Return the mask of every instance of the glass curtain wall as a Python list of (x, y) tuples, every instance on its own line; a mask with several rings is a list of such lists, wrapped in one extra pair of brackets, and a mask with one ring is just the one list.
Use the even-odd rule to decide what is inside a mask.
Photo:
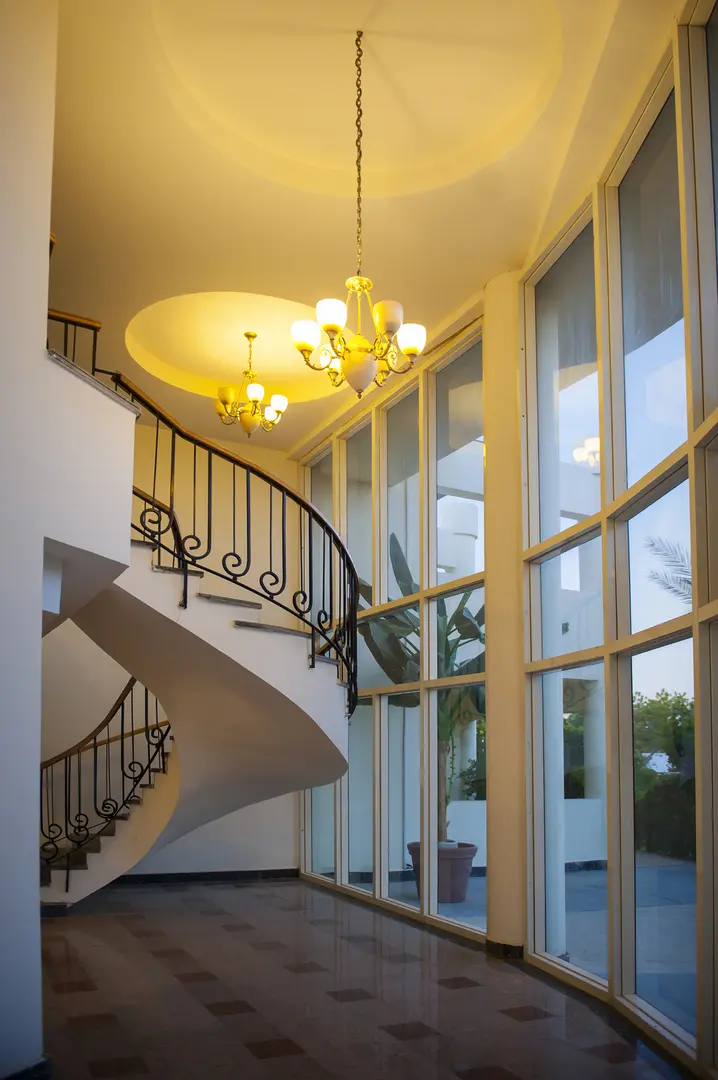
[[(710, 502), (718, 493), (709, 435), (718, 436), (718, 411), (704, 418), (698, 396), (689, 409), (689, 370), (697, 387), (709, 386), (714, 355), (700, 355), (700, 335), (694, 326), (692, 368), (687, 364), (685, 316), (698, 297), (683, 297), (686, 280), (706, 292), (696, 266), (684, 267), (685, 231), (695, 226), (680, 219), (676, 94), (667, 75), (603, 187), (599, 186), (592, 206), (526, 280), (528, 413), (529, 538), (524, 555), (530, 612), (528, 681), (533, 739), (534, 849), (533, 950), (535, 961), (568, 967), (590, 982), (607, 985), (610, 997), (623, 1000), (640, 1018), (644, 1010), (689, 1048), (698, 1033), (702, 1005), (712, 1001), (713, 973), (706, 964), (700, 984), (698, 958), (702, 931), (698, 916), (700, 837), (697, 828), (697, 775), (702, 768), (707, 791), (714, 780), (699, 755), (696, 672), (709, 679), (710, 645), (716, 658), (713, 606), (700, 607), (712, 595), (706, 571), (715, 546), (710, 529)], [(707, 37), (710, 95), (718, 102), (718, 31), (711, 24)], [(714, 178), (704, 193), (702, 224), (714, 230)], [(706, 145), (717, 130), (714, 107), (711, 123), (695, 130)], [(598, 324), (610, 327), (601, 356), (596, 347)], [(705, 873), (712, 879), (712, 851), (704, 847)], [(713, 1039), (714, 1022), (705, 1011), (705, 1032)], [(698, 655), (693, 640), (697, 631), (707, 645)], [(602, 292), (596, 290), (594, 266), (604, 276)], [(715, 276), (710, 272), (711, 302), (715, 311)], [(702, 722), (711, 723), (707, 697)], [(608, 894), (609, 873), (618, 886)]]
[[(486, 925), (486, 736), (483, 498), (484, 445), (482, 351), (475, 335), (457, 355), (414, 377), (415, 385), (372, 413), (372, 421), (347, 433), (343, 454), (335, 456), (335, 486), (346, 509), (341, 527), (362, 581), (358, 641), (358, 677), (361, 701), (349, 724), (349, 774), (337, 786), (339, 805), (346, 816), (342, 839), (347, 849), (336, 881), (427, 918), (448, 919), (482, 931)], [(438, 822), (427, 851), (428, 786), (436, 792)], [(429, 739), (435, 744), (439, 763), (437, 775), (429, 779)], [(428, 420), (425, 439), (419, 437), (419, 404)], [(422, 568), (422, 551), (436, 550), (437, 558)], [(428, 489), (436, 492), (433, 512), (425, 513)], [(327, 875), (325, 865), (315, 858), (310, 870)], [(373, 522), (382, 522), (377, 544), (373, 544)], [(374, 850), (374, 836), (383, 836), (382, 851)], [(433, 647), (424, 649), (427, 633)], [(423, 894), (426, 880), (434, 884)]]

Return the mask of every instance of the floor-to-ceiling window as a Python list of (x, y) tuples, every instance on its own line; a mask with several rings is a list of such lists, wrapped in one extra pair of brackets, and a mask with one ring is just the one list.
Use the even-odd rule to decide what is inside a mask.
[[(536, 961), (579, 974), (690, 1049), (704, 1020), (704, 1035), (713, 1043), (713, 964), (699, 964), (700, 942), (713, 941), (712, 847), (706, 833), (702, 850), (697, 793), (713, 784), (712, 771), (697, 749), (710, 746), (708, 689), (717, 662), (709, 568), (716, 563), (712, 523), (718, 486), (712, 452), (718, 430), (715, 395), (715, 353), (705, 349), (715, 339), (715, 252), (701, 277), (697, 220), (681, 217), (676, 95), (668, 68), (590, 205), (526, 277), (528, 545), (525, 552), (529, 655), (527, 667), (533, 749), (533, 950)], [(700, 102), (700, 78), (694, 78), (695, 98), (684, 95), (682, 121), (689, 125), (691, 103), (708, 116), (704, 44), (691, 55), (688, 37), (679, 31), (680, 57), (694, 65), (701, 58), (704, 100)], [(697, 148), (695, 167), (684, 159), (684, 183), (697, 185), (702, 224), (706, 223), (706, 191), (700, 202), (699, 163), (705, 160), (706, 145)], [(713, 179), (710, 175), (708, 221), (701, 244), (714, 245)], [(712, 795), (703, 808), (705, 826), (712, 829)], [(703, 923), (700, 919), (701, 856), (704, 864)], [(718, 46), (708, 32), (709, 65)], [(709, 141), (710, 124), (694, 130)], [(697, 688), (702, 680), (704, 695), (700, 716)]]
[[(715, 964), (716, 896), (715, 687), (718, 683), (718, 283), (716, 248), (718, 133), (718, 14), (707, 26), (677, 27), (672, 60), (656, 78), (590, 199), (524, 274), (521, 309), (526, 330), (525, 397), (526, 534), (523, 571), (529, 757), (528, 948), (530, 960), (605, 997), (706, 1065), (718, 1063), (718, 983)], [(483, 525), (484, 412), (481, 341), (467, 334), (372, 404), (335, 436), (335, 477), (343, 518), (339, 523), (368, 584), (360, 621), (360, 689), (372, 717), (350, 737), (349, 777), (334, 804), (339, 821), (348, 797), (348, 859), (337, 863), (337, 885), (366, 891), (416, 917), (491, 937), (485, 901), (492, 878), (486, 848), (487, 745), (506, 717), (490, 715), (491, 687), (484, 682), (486, 633)], [(358, 762), (368, 760), (368, 726), (373, 756), (372, 878), (362, 880), (355, 839)], [(359, 483), (371, 487), (371, 511), (358, 523), (359, 495)], [(500, 624), (489, 628), (493, 648), (502, 649)]]
[[(486, 756), (487, 722), (485, 675), (484, 554), (484, 471), (483, 380), (481, 343), (476, 329), (386, 400), (334, 441), (335, 521), (345, 538), (360, 579), (360, 614), (358, 630), (358, 678), (361, 701), (349, 724), (348, 775), (336, 786), (340, 828), (337, 881), (428, 918), (446, 919), (482, 931), (486, 925)], [(314, 873), (329, 875), (312, 848), (306, 862)], [(318, 794), (306, 799), (314, 831)]]

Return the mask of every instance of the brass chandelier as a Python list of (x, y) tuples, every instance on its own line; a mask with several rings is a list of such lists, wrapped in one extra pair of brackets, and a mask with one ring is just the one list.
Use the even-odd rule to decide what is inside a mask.
[(265, 393), (263, 385), (257, 381), (257, 374), (252, 365), (252, 346), (258, 335), (251, 330), (244, 333), (249, 345), (248, 368), (244, 371), (242, 383), (239, 387), (224, 386), (219, 388), (215, 405), (218, 414), (223, 424), (230, 425), (239, 422), (243, 430), (249, 438), (260, 426), (263, 430), (268, 431), (275, 427), (288, 407), (288, 398), (280, 394), (273, 394), (268, 405), (262, 405)]
[[(362, 275), (362, 63), (361, 30), (356, 35), (356, 167), (357, 187), (356, 238), (357, 268), (356, 275), (346, 279), (347, 299), (322, 299), (316, 305), (316, 320), (299, 320), (291, 326), (292, 341), (311, 369), (326, 372), (333, 386), (338, 387), (346, 381), (360, 397), (372, 382), (382, 387), (391, 373), (401, 374), (410, 370), (416, 357), (423, 351), (426, 343), (426, 327), (415, 323), (403, 323), (403, 306), (396, 301), (371, 302), (372, 280)], [(370, 323), (375, 334), (373, 342), (361, 334), (362, 299), (367, 303)], [(347, 326), (348, 304), (356, 299), (356, 333)], [(322, 331), (328, 340), (322, 341)]]

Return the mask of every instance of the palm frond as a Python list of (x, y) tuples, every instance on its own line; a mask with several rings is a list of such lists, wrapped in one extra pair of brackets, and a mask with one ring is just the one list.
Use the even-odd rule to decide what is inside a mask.
[(647, 575), (649, 580), (653, 582), (685, 603), (690, 605), (692, 601), (692, 586), (690, 576), (688, 579), (677, 574), (673, 575), (662, 571), (650, 570)]
[(657, 556), (667, 569), (678, 575), (683, 579), (691, 581), (692, 576), (689, 552), (680, 543), (660, 537), (648, 536), (645, 540), (645, 545), (647, 549)]

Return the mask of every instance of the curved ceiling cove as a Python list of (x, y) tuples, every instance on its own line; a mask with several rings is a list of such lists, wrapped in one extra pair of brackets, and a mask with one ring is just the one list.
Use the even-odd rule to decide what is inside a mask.
[(290, 405), (336, 394), (328, 379), (308, 370), (292, 344), (290, 330), (293, 320), (314, 318), (314, 308), (279, 298), (249, 293), (225, 292), (206, 292), (169, 297), (145, 308), (133, 317), (125, 331), (126, 347), (136, 363), (170, 385), (214, 399), (220, 386), (241, 384), (248, 357), (245, 331), (255, 331), (258, 335), (253, 351), (253, 364), (268, 395), (279, 392), (288, 396)]
[(356, 0), (353, 4), (308, 0), (300, 6), (285, 0), (262, 6), (237, 5), (236, 0), (152, 0), (152, 13), (160, 65), (168, 93), (182, 117), (216, 149), (267, 179), (306, 191), (345, 196), (354, 192), (354, 34), (363, 29), (365, 155), (363, 165), (366, 195), (384, 197), (436, 189), (466, 178), (502, 157), (525, 138), (543, 114), (562, 71), (563, 33), (556, 0), (443, 0), (439, 22), (436, 0), (386, 0)]

